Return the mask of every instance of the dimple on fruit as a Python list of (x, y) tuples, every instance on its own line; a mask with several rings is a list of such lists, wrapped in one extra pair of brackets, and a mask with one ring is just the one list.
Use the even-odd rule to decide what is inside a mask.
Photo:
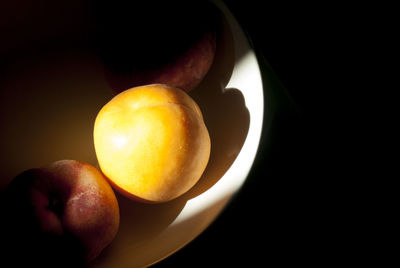
[(117, 95), (104, 106), (97, 115), (94, 128), (94, 144), (100, 168), (111, 183), (119, 192), (131, 198), (150, 203), (165, 202), (182, 195), (195, 185), (200, 178), (206, 167), (209, 159), (211, 146), (210, 138), (199, 107), (193, 99), (182, 90), (163, 84), (152, 84), (129, 89)]

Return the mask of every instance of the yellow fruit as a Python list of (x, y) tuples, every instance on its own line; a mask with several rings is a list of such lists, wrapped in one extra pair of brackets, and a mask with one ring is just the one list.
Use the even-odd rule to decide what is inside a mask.
[(101, 170), (117, 190), (131, 198), (149, 202), (165, 202), (180, 196), (194, 186), (201, 176), (208, 162), (210, 153), (210, 138), (199, 107), (191, 97), (180, 89), (161, 84), (153, 84), (129, 89), (117, 95), (101, 109), (95, 121), (94, 134), (94, 141), (96, 153)]

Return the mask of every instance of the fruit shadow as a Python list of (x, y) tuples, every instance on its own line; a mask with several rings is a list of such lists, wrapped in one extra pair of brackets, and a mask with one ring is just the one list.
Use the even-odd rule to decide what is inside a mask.
[(207, 190), (211, 187), (223, 176), (233, 163), (242, 148), (248, 132), (250, 120), (249, 110), (246, 107), (243, 95), (239, 89), (226, 87), (231, 77), (235, 62), (235, 52), (236, 54), (236, 61), (240, 61), (240, 56), (235, 50), (233, 37), (229, 27), (226, 25), (226, 21), (222, 20), (221, 25), (222, 25), (215, 58), (214, 63), (204, 81), (195, 89), (189, 93), (194, 100), (198, 103), (203, 114), (204, 120), (210, 135), (211, 143), (211, 152), (209, 161), (205, 171), (200, 180), (183, 198), (188, 199), (193, 198)]

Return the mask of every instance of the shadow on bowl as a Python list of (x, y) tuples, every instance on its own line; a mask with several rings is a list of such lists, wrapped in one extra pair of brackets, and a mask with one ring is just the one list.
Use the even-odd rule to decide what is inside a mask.
[[(123, 266), (123, 260), (133, 254), (141, 259), (153, 259), (149, 251), (151, 242), (157, 237), (157, 241), (162, 241), (162, 236), (170, 241), (174, 240), (173, 232), (164, 232), (181, 212), (187, 202), (211, 188), (225, 173), (230, 167), (239, 153), (247, 136), (250, 120), (249, 113), (245, 105), (243, 96), (239, 89), (231, 88), (225, 88), (229, 81), (235, 63), (233, 37), (223, 17), (221, 31), (218, 36), (217, 49), (214, 62), (209, 72), (199, 86), (193, 90), (189, 94), (199, 105), (211, 138), (211, 153), (209, 162), (206, 169), (198, 183), (184, 195), (167, 203), (159, 204), (146, 204), (136, 203), (118, 194), (121, 211), (121, 225), (119, 233), (114, 241), (92, 265), (108, 267), (111, 263), (107, 259), (120, 260)], [(220, 209), (227, 201), (226, 197), (221, 200), (205, 211), (199, 212), (190, 219), (191, 223), (200, 221), (213, 213), (208, 210)]]

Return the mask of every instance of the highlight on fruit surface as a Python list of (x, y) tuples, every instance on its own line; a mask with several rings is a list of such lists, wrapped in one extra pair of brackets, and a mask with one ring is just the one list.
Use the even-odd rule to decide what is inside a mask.
[(117, 95), (104, 106), (97, 115), (94, 128), (94, 143), (96, 153), (101, 170), (117, 190), (130, 198), (146, 202), (165, 202), (182, 195), (195, 185), (200, 178), (206, 167), (210, 156), (211, 144), (210, 138), (199, 107), (193, 99), (181, 89), (161, 84), (152, 84), (129, 89)]

